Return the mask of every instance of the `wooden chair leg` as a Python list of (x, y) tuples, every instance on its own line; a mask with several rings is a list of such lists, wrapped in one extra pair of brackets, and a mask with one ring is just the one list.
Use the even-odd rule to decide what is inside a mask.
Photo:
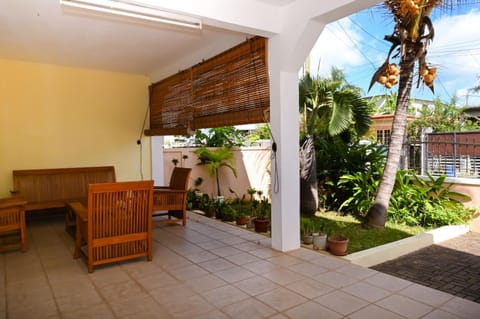
[(27, 248), (26, 228), (25, 221), (25, 212), (23, 211), (21, 212), (20, 221), (21, 225), (20, 226), (20, 234), (21, 246), (21, 250), (22, 252), (26, 252)]
[(75, 244), (74, 253), (73, 255), (74, 259), (78, 259), (80, 256), (80, 250), (82, 242), (82, 239), (80, 218), (77, 215), (76, 219), (77, 223), (75, 240)]

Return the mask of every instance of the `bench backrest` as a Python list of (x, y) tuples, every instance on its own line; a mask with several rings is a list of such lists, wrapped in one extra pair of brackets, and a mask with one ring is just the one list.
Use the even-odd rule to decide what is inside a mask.
[(134, 182), (126, 182), (93, 184), (89, 185), (88, 202), (88, 233), (87, 238), (90, 265), (99, 264), (143, 256), (147, 256), (151, 259), (152, 240), (151, 236), (153, 199), (153, 181), (136, 181)]
[(60, 201), (87, 198), (88, 194), (88, 185), (94, 183), (115, 182), (115, 170), (113, 166), (106, 166), (102, 167), (90, 167), (70, 168), (48, 169), (16, 170), (13, 171), (13, 178), (14, 194), (20, 197), (28, 202), (27, 209), (36, 203)]

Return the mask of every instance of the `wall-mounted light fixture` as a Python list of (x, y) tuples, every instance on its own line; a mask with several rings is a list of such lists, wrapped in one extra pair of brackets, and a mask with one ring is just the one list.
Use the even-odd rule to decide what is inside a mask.
[(128, 17), (131, 18), (145, 20), (153, 22), (164, 23), (185, 27), (200, 29), (202, 28), (202, 21), (196, 18), (166, 11), (156, 7), (135, 1), (119, 0), (60, 0), (61, 5), (80, 9), (89, 10), (97, 12)]

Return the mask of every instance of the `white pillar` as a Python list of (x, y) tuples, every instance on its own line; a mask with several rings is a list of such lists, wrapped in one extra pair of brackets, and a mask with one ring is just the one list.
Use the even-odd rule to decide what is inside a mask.
[(152, 159), (151, 163), (152, 167), (152, 178), (154, 181), (154, 185), (159, 186), (164, 186), (164, 163), (163, 148), (164, 140), (163, 136), (151, 136), (151, 149)]
[[(272, 248), (282, 251), (289, 251), (300, 247), (299, 180), (299, 149), (298, 76), (298, 72), (284, 72), (271, 69), (270, 78), (270, 118), (272, 125), (272, 132), (277, 144), (276, 162), (272, 159), (272, 211), (271, 218), (272, 240)], [(274, 191), (275, 176), (279, 177), (278, 193)]]

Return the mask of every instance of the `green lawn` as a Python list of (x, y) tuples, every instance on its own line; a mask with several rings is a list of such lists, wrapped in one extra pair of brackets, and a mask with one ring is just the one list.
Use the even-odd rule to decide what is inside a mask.
[[(408, 237), (425, 232), (427, 230), (418, 226), (414, 227), (389, 223), (387, 222), (385, 229), (381, 230), (367, 229), (363, 228), (360, 222), (351, 216), (343, 216), (339, 215), (334, 212), (317, 212), (315, 216), (310, 217), (315, 225), (315, 231), (322, 230), (326, 233), (332, 235), (336, 233), (340, 233), (349, 237), (348, 252), (349, 254), (355, 252), (382, 245), (387, 243), (392, 242)], [(307, 217), (302, 217), (303, 219)]]

